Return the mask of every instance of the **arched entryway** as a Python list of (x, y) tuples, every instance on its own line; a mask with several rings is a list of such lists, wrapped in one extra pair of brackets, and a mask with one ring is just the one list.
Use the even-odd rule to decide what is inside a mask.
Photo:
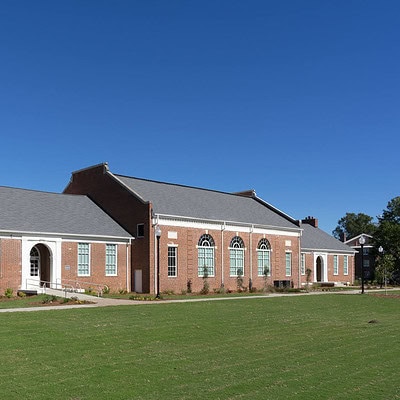
[(323, 272), (323, 260), (321, 256), (318, 256), (316, 260), (316, 281), (318, 282), (322, 282)]
[(39, 286), (49, 286), (49, 282), (51, 282), (51, 259), (50, 252), (47, 246), (43, 244), (37, 244), (31, 248), (30, 255), (30, 268), (29, 279), (31, 284), (35, 284)]

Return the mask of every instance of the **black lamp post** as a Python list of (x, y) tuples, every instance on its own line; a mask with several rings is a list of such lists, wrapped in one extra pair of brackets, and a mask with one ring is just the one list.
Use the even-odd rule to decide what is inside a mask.
[(155, 230), (155, 234), (157, 241), (157, 274), (156, 272), (157, 281), (156, 286), (157, 284), (156, 293), (156, 298), (159, 299), (160, 297), (160, 244), (161, 230), (159, 226), (160, 225), (156, 225)]
[(359, 243), (361, 246), (361, 294), (364, 294), (364, 250), (363, 250), (365, 242), (365, 239), (363, 235), (361, 235), (361, 236), (359, 239)]

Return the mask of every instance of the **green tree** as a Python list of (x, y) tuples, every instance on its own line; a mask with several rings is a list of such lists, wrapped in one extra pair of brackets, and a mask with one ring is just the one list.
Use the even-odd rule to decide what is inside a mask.
[(362, 233), (373, 235), (376, 230), (376, 226), (373, 222), (373, 217), (367, 215), (362, 213), (354, 214), (356, 213), (346, 213), (346, 215), (339, 220), (336, 228), (332, 232), (333, 236), (339, 240), (345, 235), (347, 239), (352, 238)]
[(390, 254), (384, 255), (386, 254), (381, 254), (383, 255), (379, 255), (378, 261), (375, 266), (375, 274), (376, 280), (380, 283), (381, 287), (382, 287), (385, 282), (385, 278), (387, 283), (393, 280), (394, 269), (395, 267), (395, 262), (394, 257)]
[(386, 209), (380, 217), (378, 217), (379, 223), (374, 236), (374, 240), (376, 247), (382, 246), (386, 255), (392, 255), (394, 264), (392, 279), (397, 282), (400, 282), (400, 197), (396, 197), (389, 201)]

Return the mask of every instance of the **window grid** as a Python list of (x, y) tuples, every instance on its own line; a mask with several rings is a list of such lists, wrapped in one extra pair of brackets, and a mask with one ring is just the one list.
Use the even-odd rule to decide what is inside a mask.
[(290, 252), (286, 252), (285, 254), (286, 264), (286, 276), (291, 276), (292, 274), (292, 254)]
[(257, 247), (257, 254), (258, 272), (258, 276), (271, 276), (270, 253), (270, 245), (268, 240), (264, 238), (259, 241), (259, 243)]
[(89, 244), (87, 243), (79, 243), (78, 246), (78, 276), (90, 276), (89, 249)]
[(207, 271), (207, 276), (214, 276), (215, 273), (214, 268), (214, 255), (215, 245), (212, 236), (208, 234), (205, 234), (200, 237), (198, 244), (198, 276), (203, 277)]
[(168, 246), (168, 277), (176, 277), (177, 275), (177, 247)]
[(338, 257), (339, 256), (335, 255), (333, 257), (333, 273), (334, 275), (338, 275)]
[(344, 257), (343, 263), (344, 261), (343, 266), (343, 271), (344, 275), (348, 275), (348, 257), (346, 254)]
[(116, 276), (117, 274), (117, 256), (116, 245), (114, 244), (106, 244), (106, 262), (105, 271), (107, 276)]
[(301, 253), (301, 275), (305, 275), (305, 269), (306, 271), (305, 264), (305, 258), (306, 254), (305, 253)]
[(244, 242), (240, 237), (236, 236), (232, 240), (230, 244), (230, 276), (234, 277), (237, 276), (244, 276)]

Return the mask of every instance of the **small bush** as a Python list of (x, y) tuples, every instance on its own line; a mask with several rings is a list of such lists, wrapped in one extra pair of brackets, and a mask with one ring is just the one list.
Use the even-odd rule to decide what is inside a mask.
[(23, 298), (27, 297), (26, 296), (26, 293), (21, 291), (18, 291), (17, 296)]
[(58, 300), (58, 297), (53, 295), (47, 295), (43, 298), (42, 303), (43, 304), (50, 304)]
[(103, 294), (109, 294), (110, 293), (110, 289), (107, 285), (103, 287)]
[(13, 289), (11, 288), (6, 288), (5, 291), (5, 296), (8, 298), (12, 298), (13, 296)]

